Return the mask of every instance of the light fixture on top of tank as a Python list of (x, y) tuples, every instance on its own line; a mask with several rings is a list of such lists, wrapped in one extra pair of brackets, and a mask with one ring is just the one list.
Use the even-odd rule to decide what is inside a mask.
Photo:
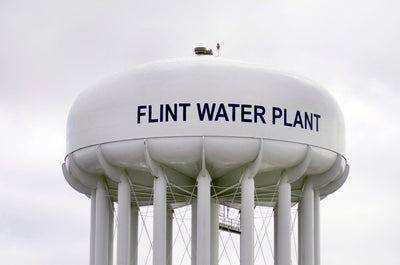
[(208, 49), (205, 47), (195, 47), (194, 50), (195, 54), (198, 55), (213, 55), (213, 53), (212, 49)]

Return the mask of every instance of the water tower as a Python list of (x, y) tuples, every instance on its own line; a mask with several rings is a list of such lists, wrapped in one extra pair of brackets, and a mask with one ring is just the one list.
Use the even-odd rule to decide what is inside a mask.
[[(274, 261), (276, 265), (291, 265), (291, 207), (298, 204), (298, 263), (302, 265), (320, 265), (320, 233), (319, 210), (320, 200), (337, 190), (346, 180), (349, 169), (345, 157), (345, 137), (343, 116), (336, 102), (326, 90), (307, 80), (254, 65), (207, 56), (194, 58), (169, 60), (145, 64), (85, 91), (77, 98), (69, 113), (67, 129), (67, 150), (63, 171), (67, 182), (75, 189), (91, 198), (90, 265), (104, 265), (113, 263), (114, 218), (118, 219), (116, 233), (116, 259), (118, 265), (136, 265), (138, 253), (138, 209), (151, 206), (153, 210), (153, 265), (171, 265), (172, 248), (171, 237), (172, 222), (171, 211), (191, 204), (191, 265), (218, 265), (218, 231), (223, 228), (218, 217), (221, 206), (240, 210), (238, 227), (224, 227), (240, 233), (240, 265), (254, 264), (254, 210), (257, 205), (274, 208)], [(114, 203), (118, 206), (114, 217)]]

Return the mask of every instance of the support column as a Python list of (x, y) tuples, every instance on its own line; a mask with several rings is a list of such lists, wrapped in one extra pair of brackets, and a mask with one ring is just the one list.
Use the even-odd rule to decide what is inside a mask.
[(210, 239), (211, 237), (210, 251), (211, 259), (210, 264), (213, 265), (218, 265), (219, 244), (219, 205), (217, 200), (212, 198), (211, 203), (211, 230)]
[(303, 208), (303, 204), (301, 200), (300, 200), (298, 204), (298, 210), (297, 208), (298, 216), (298, 236), (297, 240), (298, 246), (298, 265), (301, 265), (301, 254), (303, 250), (302, 251), (302, 246), (303, 228), (302, 222), (304, 219), (304, 217), (302, 216), (304, 213), (302, 209)]
[(291, 265), (291, 203), (291, 187), (287, 176), (283, 175), (279, 184), (278, 205), (278, 235), (279, 239), (278, 244), (278, 255), (277, 257), (278, 265)]
[(108, 235), (107, 234), (108, 228), (107, 226), (109, 218), (107, 214), (108, 208), (108, 200), (106, 195), (104, 179), (100, 179), (97, 184), (96, 195), (95, 228), (95, 265), (107, 265), (108, 261), (107, 256), (108, 249), (107, 242)]
[(278, 258), (277, 260), (278, 254), (278, 238), (279, 240), (278, 231), (278, 221), (279, 223), (278, 214), (278, 208), (276, 205), (274, 208), (274, 265), (278, 265)]
[(167, 230), (166, 241), (166, 257), (167, 255), (166, 264), (168, 265), (172, 265), (173, 249), (173, 212), (174, 212), (172, 208), (168, 207), (167, 210), (167, 215), (166, 226)]
[(320, 195), (319, 190), (314, 190), (314, 249), (315, 261), (315, 265), (320, 265), (320, 257), (321, 259), (320, 252)]
[(196, 265), (206, 265), (210, 263), (210, 213), (211, 198), (210, 197), (210, 185), (211, 179), (207, 171), (203, 169), (198, 178), (197, 199), (197, 254)]
[(126, 265), (129, 263), (130, 247), (130, 240), (129, 238), (130, 234), (130, 230), (131, 220), (130, 222), (131, 214), (131, 202), (130, 185), (126, 176), (121, 176), (120, 181), (118, 185), (118, 227), (117, 250), (117, 265)]
[(91, 192), (91, 203), (90, 230), (90, 251), (89, 264), (91, 265), (95, 265), (95, 232), (96, 212), (96, 189), (93, 189)]
[(250, 265), (254, 264), (254, 179), (252, 178), (244, 177), (241, 183), (241, 203), (240, 226), (241, 230), (240, 241), (240, 265)]
[(196, 265), (197, 255), (196, 256), (197, 250), (197, 199), (193, 198), (192, 200), (191, 219), (191, 265)]
[(108, 200), (108, 212), (107, 210), (108, 217), (108, 221), (107, 223), (108, 227), (108, 231), (107, 242), (108, 248), (107, 254), (108, 260), (108, 264), (111, 265), (113, 264), (113, 251), (114, 227), (114, 204), (112, 201)]
[(162, 174), (154, 178), (154, 193), (153, 206), (154, 210), (153, 223), (153, 265), (166, 265), (166, 219), (167, 215), (166, 192), (166, 179)]
[(139, 207), (137, 206), (132, 206), (131, 209), (131, 218), (130, 243), (130, 265), (138, 265), (138, 215)]
[(299, 254), (299, 265), (314, 265), (314, 212), (314, 193), (313, 186), (311, 181), (306, 180), (303, 191), (303, 197), (301, 203), (301, 213), (299, 216), (300, 219), (301, 217), (299, 230), (301, 230), (301, 235), (300, 239), (301, 245), (301, 250)]

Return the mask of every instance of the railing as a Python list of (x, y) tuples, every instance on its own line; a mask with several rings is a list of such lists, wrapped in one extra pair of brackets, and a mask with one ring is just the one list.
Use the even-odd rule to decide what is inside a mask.
[(240, 227), (240, 211), (236, 209), (228, 207), (229, 206), (220, 205), (219, 212), (219, 229), (229, 232), (237, 233), (241, 234)]

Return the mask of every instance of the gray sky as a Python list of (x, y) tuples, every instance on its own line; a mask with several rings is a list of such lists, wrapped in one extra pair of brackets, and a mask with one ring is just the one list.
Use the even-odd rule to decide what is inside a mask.
[(399, 117), (400, 92), (396, 86), (400, 83), (399, 63), (400, 59), (399, 2), (388, 0), (295, 0), (177, 1), (122, 1), (118, 0), (62, 1), (38, 0), (34, 1), (0, 0), (0, 171), (0, 255), (4, 264), (58, 264), (88, 264), (89, 222), (89, 199), (70, 188), (60, 171), (65, 152), (65, 127), (69, 108), (79, 92), (100, 80), (144, 62), (167, 58), (192, 56), (193, 46), (204, 45), (213, 48), (217, 41), (221, 43), (221, 56), (258, 63), (313, 79), (329, 89), (342, 107), (347, 127), (347, 157), (351, 168), (349, 179), (341, 189), (322, 201), (322, 265), (346, 265), (399, 264), (400, 234), (400, 201), (397, 192), (400, 181), (397, 169), (400, 130)]

